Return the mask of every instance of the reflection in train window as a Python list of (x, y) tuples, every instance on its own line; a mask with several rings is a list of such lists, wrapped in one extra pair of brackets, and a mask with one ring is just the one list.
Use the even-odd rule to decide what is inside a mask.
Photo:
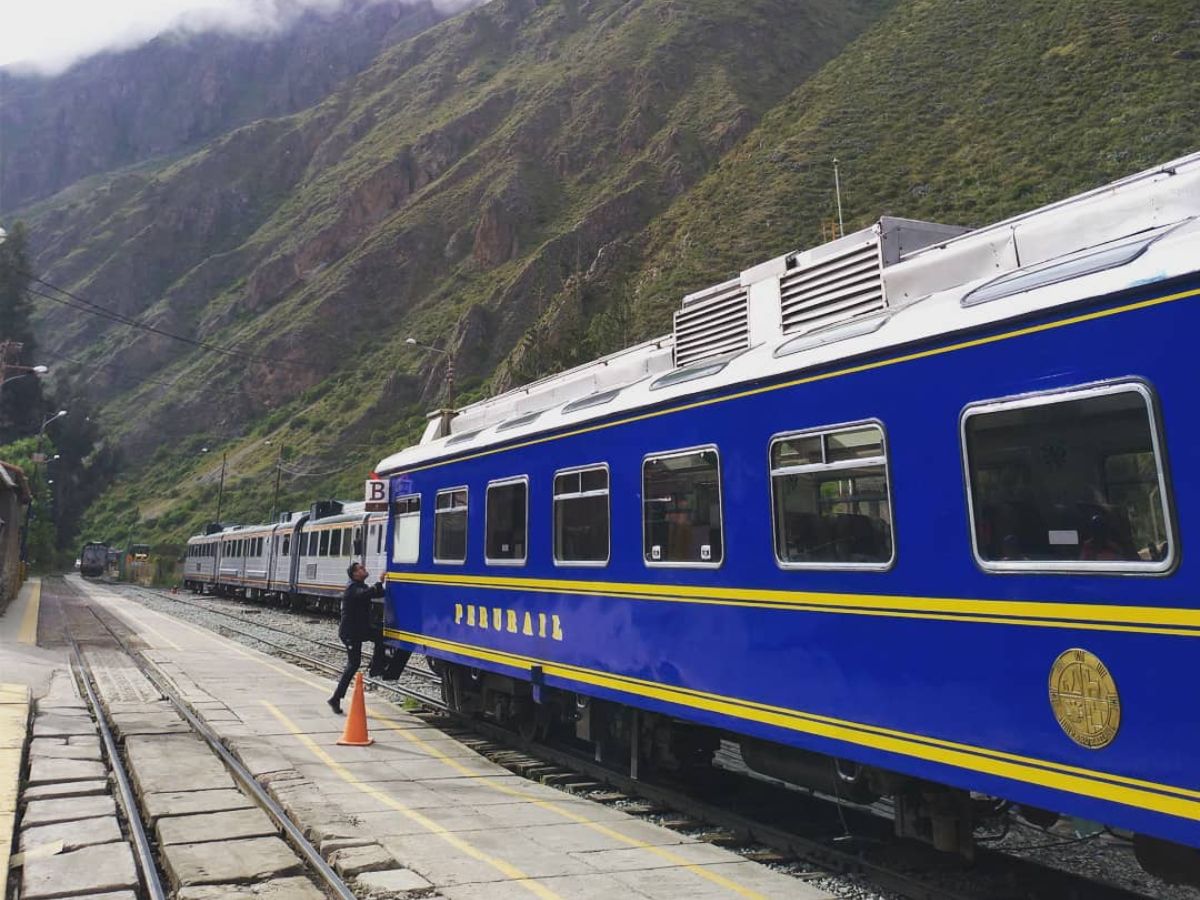
[(647, 565), (718, 566), (723, 558), (722, 520), (719, 461), (716, 448), (705, 448), (647, 457), (643, 463), (643, 530), (644, 560)]
[(489, 483), (487, 488), (485, 514), (485, 559), (488, 564), (505, 565), (519, 565), (525, 562), (527, 554), (527, 532), (528, 484), (525, 478)]
[(609, 559), (610, 541), (609, 474), (607, 467), (599, 466), (556, 473), (554, 480), (553, 514), (554, 558), (556, 563), (587, 565), (604, 565)]
[(886, 568), (893, 560), (892, 516), (883, 430), (878, 424), (862, 424), (778, 437), (771, 442), (770, 459), (775, 552), (779, 565), (790, 568)]
[[(392, 556), (393, 562), (407, 564), (417, 563), (419, 555), (421, 498), (419, 494), (400, 498), (393, 501), (393, 547)], [(385, 527), (380, 523), (378, 531), (381, 536)]]
[(1160, 572), (1171, 568), (1175, 555), (1166, 478), (1149, 388), (1140, 383), (1131, 382), (976, 406), (964, 413), (963, 430), (975, 551), (982, 566), (997, 570)]
[(463, 563), (466, 558), (468, 493), (466, 487), (438, 492), (435, 505), (434, 563)]

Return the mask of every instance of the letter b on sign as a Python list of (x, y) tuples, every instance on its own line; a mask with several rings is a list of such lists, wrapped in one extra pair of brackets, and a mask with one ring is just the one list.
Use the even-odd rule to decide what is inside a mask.
[(365, 489), (364, 498), (366, 511), (370, 512), (387, 511), (387, 481), (373, 479), (365, 481)]

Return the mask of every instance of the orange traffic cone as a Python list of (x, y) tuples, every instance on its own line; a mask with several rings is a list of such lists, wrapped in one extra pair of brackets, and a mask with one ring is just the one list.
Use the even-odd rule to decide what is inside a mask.
[(366, 746), (375, 742), (368, 735), (368, 730), (366, 718), (365, 699), (362, 672), (356, 674), (350, 707), (342, 737), (336, 742), (340, 745), (357, 746)]

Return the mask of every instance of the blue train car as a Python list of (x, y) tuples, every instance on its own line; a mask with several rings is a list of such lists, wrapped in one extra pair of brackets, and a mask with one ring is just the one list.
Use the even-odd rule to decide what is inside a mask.
[(1195, 876), (1193, 848), (1200, 847), (1200, 708), (1186, 699), (1200, 659), (1200, 575), (1185, 551), (1200, 511), (1200, 481), (1189, 462), (1200, 439), (1191, 353), (1200, 319), (1200, 156), (1195, 156), (975, 232), (893, 218), (815, 249), (783, 256), (683, 300), (672, 334), (456, 412), (433, 415), (425, 439), (376, 467), (391, 480), (387, 637), (439, 660), (448, 700), (526, 728), (567, 727), (601, 747), (658, 766), (704, 759), (721, 736), (737, 739), (753, 767), (847, 797), (895, 797), (899, 830), (965, 852), (985, 795), (1135, 831), (1143, 860)]

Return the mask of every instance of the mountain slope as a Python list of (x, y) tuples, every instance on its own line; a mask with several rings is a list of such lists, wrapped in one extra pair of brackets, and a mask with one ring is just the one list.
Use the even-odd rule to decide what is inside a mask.
[[(30, 209), (37, 268), (48, 280), (159, 326), (256, 354), (258, 361), (232, 360), (44, 304), (41, 322), (44, 345), (82, 363), (74, 383), (105, 404), (104, 423), (135, 473), (97, 508), (98, 521), (124, 515), (168, 476), (194, 467), (200, 444), (234, 445), (239, 472), (263, 465), (250, 443), (268, 432), (311, 461), (361, 453), (354, 480), (369, 460), (420, 423), (420, 411), (440, 388), (440, 360), (411, 353), (402, 341), (409, 334), (448, 341), (461, 379), (476, 392), (555, 297), (588, 272), (602, 271), (624, 259), (634, 238), (748, 132), (765, 112), (828, 60), (888, 5), (880, 0), (838, 0), (725, 2), (662, 0), (495, 0), (392, 48), (322, 102), (298, 114), (244, 126), (163, 168), (132, 169), (94, 185), (78, 186)], [(197, 523), (195, 484), (187, 502), (157, 503), (135, 513), (178, 532)], [(264, 506), (261, 486), (242, 496), (247, 507)], [(295, 481), (297, 494), (316, 483)]]
[(238, 125), (307, 108), (324, 97), (341, 81), (365, 68), (382, 49), (428, 27), (443, 17), (429, 0), (410, 2), (370, 2), (355, 0), (330, 13), (308, 11), (274, 35), (240, 36), (214, 32), (161, 36), (133, 50), (96, 55), (51, 78), (0, 69), (0, 210), (11, 210), (48, 196), (80, 179), (194, 147)]
[(985, 224), (1200, 149), (1200, 11), (1187, 0), (1052, 2), (1045, 0), (905, 0), (819, 74), (788, 97), (698, 185), (647, 230), (644, 254), (604, 291), (633, 298), (629, 333), (632, 338), (666, 331), (681, 296), (773, 256), (820, 242), (820, 222), (836, 220), (831, 160), (839, 158), (847, 231), (866, 226), (883, 213), (967, 225)]

